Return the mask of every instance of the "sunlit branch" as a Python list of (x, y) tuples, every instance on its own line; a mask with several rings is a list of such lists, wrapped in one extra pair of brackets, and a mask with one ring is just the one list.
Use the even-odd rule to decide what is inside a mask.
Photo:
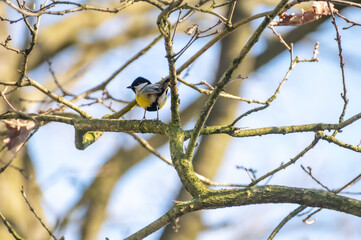
[(3, 222), (5, 226), (8, 230), (10, 234), (14, 237), (15, 240), (25, 240), (25, 239), (19, 236), (17, 232), (16, 232), (14, 228), (7, 220), (2, 214), (1, 212), (0, 214), (0, 218)]
[(349, 149), (356, 152), (361, 152), (361, 147), (349, 144), (341, 141), (337, 139), (332, 135), (330, 136), (323, 133), (320, 133), (321, 140), (322, 139), (328, 141), (329, 143), (333, 143), (339, 146), (344, 148)]
[(25, 86), (32, 86), (34, 87), (57, 102), (63, 104), (77, 112), (82, 116), (86, 118), (92, 118), (90, 115), (80, 108), (71, 102), (62, 97), (47, 89), (41, 85), (36, 81), (27, 76), (26, 75), (27, 80), (24, 85)]

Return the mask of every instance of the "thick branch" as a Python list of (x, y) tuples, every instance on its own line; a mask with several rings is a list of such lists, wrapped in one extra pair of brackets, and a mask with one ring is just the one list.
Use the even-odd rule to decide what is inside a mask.
[(22, 113), (18, 112), (8, 112), (0, 115), (0, 120), (7, 119), (26, 119), (36, 121), (39, 123), (58, 122), (65, 123), (73, 126), (78, 131), (90, 131), (113, 132), (126, 132), (147, 133), (151, 133), (158, 134), (166, 136), (168, 135), (168, 124), (159, 121), (147, 120), (139, 121), (141, 120), (129, 120), (107, 119), (86, 119), (82, 118), (75, 114), (66, 113), (59, 115), (49, 115), (27, 114)]
[(213, 209), (227, 207), (242, 206), (254, 204), (275, 203), (293, 203), (311, 207), (319, 207), (329, 209), (346, 213), (361, 217), (361, 201), (346, 197), (337, 195), (333, 193), (321, 190), (288, 187), (271, 185), (272, 186), (258, 186), (242, 189), (229, 189), (216, 191), (212, 191), (207, 194), (188, 202), (178, 204), (160, 218), (126, 239), (141, 239), (149, 235), (179, 217), (187, 213), (205, 209)]
[(361, 217), (361, 201), (359, 200), (337, 195), (336, 194), (321, 190), (288, 187), (282, 186), (270, 185), (268, 186), (259, 186), (250, 188), (215, 191), (211, 193), (199, 200), (202, 204), (202, 209), (210, 209), (222, 207), (242, 206), (245, 205), (267, 203), (294, 203), (311, 207), (320, 207), (338, 211)]
[[(248, 129), (241, 129), (237, 127), (229, 126), (208, 126), (202, 129), (200, 135), (223, 134), (227, 134), (233, 137), (249, 137), (266, 135), (273, 134), (283, 134), (305, 132), (313, 132), (322, 131), (329, 130), (327, 131), (335, 130), (339, 130), (351, 124), (361, 118), (361, 113), (360, 113), (353, 116), (345, 121), (341, 123), (336, 124), (322, 123), (318, 123), (299, 125), (266, 127), (262, 128)], [(190, 137), (193, 130), (185, 131), (185, 137), (186, 139)], [(328, 140), (327, 136), (322, 135), (325, 140)], [(337, 144), (334, 140), (333, 142)]]
[[(168, 136), (168, 124), (158, 121), (146, 120), (142, 121), (136, 120), (99, 119), (83, 119), (78, 115), (71, 113), (60, 113), (56, 115), (49, 115), (27, 114), (19, 112), (8, 112), (0, 115), (0, 120), (7, 119), (28, 119), (40, 122), (59, 122), (75, 126), (75, 128), (81, 131), (92, 131), (115, 132), (125, 132), (152, 133)], [(241, 129), (237, 127), (227, 126), (214, 126), (206, 127), (201, 130), (201, 135), (223, 134), (227, 134), (234, 137), (249, 137), (273, 134), (284, 134), (304, 132), (312, 132), (338, 130), (346, 127), (361, 118), (361, 113), (355, 115), (343, 122), (338, 124), (320, 123), (285, 126), (279, 126), (250, 129)], [(320, 137), (328, 141), (344, 147), (344, 144), (340, 144), (335, 139), (323, 134)], [(192, 130), (188, 130), (183, 132), (186, 140), (192, 135)]]

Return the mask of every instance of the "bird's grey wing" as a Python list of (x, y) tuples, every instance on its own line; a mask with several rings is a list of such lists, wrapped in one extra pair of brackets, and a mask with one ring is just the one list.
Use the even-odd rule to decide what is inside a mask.
[(143, 93), (150, 94), (160, 94), (162, 91), (161, 86), (158, 84), (153, 84), (149, 85), (143, 88), (141, 92)]

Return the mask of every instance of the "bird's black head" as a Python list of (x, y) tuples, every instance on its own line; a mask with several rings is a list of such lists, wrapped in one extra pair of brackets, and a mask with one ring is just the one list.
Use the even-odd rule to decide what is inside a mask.
[(146, 83), (147, 85), (152, 83), (148, 80), (142, 77), (139, 77), (135, 79), (131, 85), (126, 88), (128, 88), (132, 89), (135, 93), (135, 88), (141, 84)]

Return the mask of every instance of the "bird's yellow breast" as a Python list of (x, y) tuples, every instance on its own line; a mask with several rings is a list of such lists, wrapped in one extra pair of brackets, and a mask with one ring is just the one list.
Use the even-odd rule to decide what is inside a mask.
[(154, 100), (150, 97), (146, 95), (148, 94), (137, 93), (139, 94), (136, 94), (136, 100), (138, 104), (139, 105), (143, 108), (145, 109), (151, 106), (153, 101), (151, 100)]

